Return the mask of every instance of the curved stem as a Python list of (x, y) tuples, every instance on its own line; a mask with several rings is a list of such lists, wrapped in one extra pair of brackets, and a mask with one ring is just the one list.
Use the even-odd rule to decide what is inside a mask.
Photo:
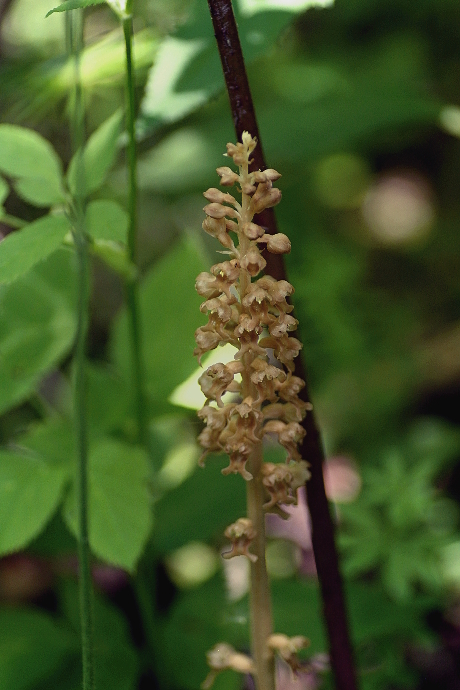
[(66, 29), (69, 51), (74, 59), (75, 72), (71, 130), (72, 134), (72, 146), (77, 157), (77, 168), (76, 191), (72, 215), (72, 229), (77, 257), (78, 272), (77, 279), (77, 329), (75, 349), (74, 384), (74, 409), (78, 465), (77, 480), (79, 536), (78, 547), (80, 578), (80, 609), (82, 644), (83, 690), (94, 690), (94, 655), (92, 609), (92, 588), (88, 528), (88, 450), (86, 408), (86, 385), (85, 354), (88, 325), (89, 290), (89, 266), (87, 241), (85, 233), (85, 177), (83, 157), (84, 129), (84, 110), (80, 74), (80, 54), (82, 45), (83, 15), (81, 9), (66, 13)]
[[(128, 257), (133, 264), (137, 265), (137, 151), (135, 135), (135, 104), (134, 71), (132, 49), (132, 40), (133, 26), (132, 15), (127, 15), (122, 21), (125, 42), (126, 60), (127, 129), (128, 133), (129, 194), (128, 207), (129, 217), (128, 240)], [(138, 278), (127, 283), (126, 288), (127, 304), (132, 363), (133, 386), (138, 433), (138, 441), (148, 449), (149, 445), (146, 403), (146, 396), (144, 386), (144, 369), (139, 308), (139, 299)]]

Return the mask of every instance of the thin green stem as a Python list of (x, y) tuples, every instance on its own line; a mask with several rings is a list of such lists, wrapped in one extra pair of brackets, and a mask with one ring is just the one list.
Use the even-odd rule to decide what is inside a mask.
[[(135, 104), (134, 71), (132, 48), (133, 23), (132, 16), (128, 14), (122, 21), (125, 42), (126, 58), (127, 129), (128, 136), (129, 194), (128, 206), (129, 216), (128, 241), (128, 257), (133, 264), (137, 266), (137, 151), (135, 135)], [(138, 278), (134, 280), (127, 282), (126, 289), (128, 317), (131, 346), (133, 383), (136, 414), (138, 429), (138, 441), (148, 449), (149, 445), (148, 435), (144, 369), (139, 308), (139, 299)]]
[(12, 228), (19, 229), (27, 225), (27, 222), (21, 219), (14, 216), (8, 214), (0, 215), (0, 222)]
[(86, 393), (86, 370), (85, 355), (88, 324), (89, 288), (89, 265), (87, 241), (85, 231), (85, 175), (83, 157), (84, 129), (84, 109), (80, 73), (80, 56), (83, 40), (83, 15), (82, 10), (66, 11), (66, 29), (69, 51), (73, 57), (75, 69), (73, 103), (71, 122), (72, 146), (77, 158), (76, 192), (73, 206), (71, 210), (72, 228), (77, 258), (77, 329), (75, 349), (74, 378), (74, 409), (77, 455), (77, 479), (79, 535), (78, 547), (79, 563), (80, 603), (83, 679), (83, 690), (94, 690), (94, 654), (92, 608), (92, 587), (88, 530), (88, 447), (85, 391)]

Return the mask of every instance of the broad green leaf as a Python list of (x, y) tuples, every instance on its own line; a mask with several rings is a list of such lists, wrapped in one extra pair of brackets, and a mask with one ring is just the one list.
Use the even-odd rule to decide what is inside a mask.
[(137, 268), (128, 258), (126, 249), (116, 242), (110, 240), (96, 239), (91, 246), (91, 252), (98, 257), (112, 269), (127, 281), (131, 281), (135, 279), (138, 274)]
[[(183, 241), (155, 265), (142, 283), (140, 291), (140, 306), (147, 389), (154, 403), (160, 409), (168, 409), (167, 398), (174, 388), (188, 377), (196, 367), (196, 361), (193, 356), (195, 330), (204, 320), (199, 311), (199, 305), (202, 300), (196, 293), (194, 287), (196, 276), (206, 267), (194, 245), (188, 241)], [(129, 381), (130, 374), (130, 350), (126, 312), (124, 310), (116, 325), (111, 348), (113, 359)]]
[(38, 207), (48, 207), (54, 204), (59, 204), (65, 202), (65, 195), (61, 188), (53, 185), (50, 180), (39, 177), (20, 177), (14, 184), (14, 188), (16, 192), (21, 198)]
[(76, 322), (74, 302), (74, 272), (73, 255), (67, 250), (62, 249), (54, 253), (12, 284), (7, 286), (0, 286), (0, 413), (23, 401), (32, 391), (43, 376), (53, 368), (71, 347), (74, 337)]
[[(18, 106), (25, 117), (45, 118), (59, 106), (62, 99), (66, 99), (74, 84), (74, 63), (72, 58), (65, 60), (57, 60), (40, 61), (28, 71), (27, 84), (33, 84), (33, 91), (24, 89), (21, 93), (15, 92), (19, 102)], [(124, 82), (126, 67), (125, 45), (122, 31), (117, 27), (83, 49), (81, 55), (81, 78), (83, 91), (92, 93), (114, 88), (120, 88)], [(136, 75), (149, 67), (152, 63), (160, 40), (159, 36), (150, 29), (140, 29), (133, 37), (133, 55)], [(41, 49), (43, 43), (35, 37), (33, 49)], [(63, 38), (63, 28), (58, 21), (58, 37)], [(56, 14), (53, 19), (63, 19), (63, 14)], [(49, 18), (44, 23), (52, 22), (53, 18)], [(28, 0), (21, 0), (27, 7)], [(34, 24), (35, 35), (39, 32)], [(17, 81), (23, 76), (18, 67), (20, 74)]]
[[(218, 643), (224, 640), (243, 649), (248, 645), (248, 630), (247, 607), (240, 611), (226, 602), (224, 585), (220, 577), (215, 577), (204, 586), (185, 592), (181, 592), (176, 598), (159, 636), (159, 655), (162, 661), (159, 671), (163, 684), (190, 690), (196, 690), (205, 679), (209, 671), (206, 661), (206, 653)], [(216, 690), (236, 690), (241, 687), (241, 676), (233, 671), (225, 671), (218, 675), (213, 686)], [(177, 649), (179, 649), (185, 663), (178, 663)]]
[(125, 419), (129, 402), (129, 395), (125, 383), (121, 380), (108, 368), (88, 362), (87, 369), (87, 414), (89, 423), (93, 433), (99, 435), (113, 430), (121, 425)]
[[(95, 688), (109, 688), (113, 690), (134, 690), (137, 686), (136, 682), (139, 669), (139, 655), (132, 641), (126, 618), (119, 608), (96, 592), (93, 599), (94, 613), (94, 644)], [(80, 638), (80, 606), (78, 584), (73, 578), (61, 582), (58, 592), (60, 607), (69, 624)], [(41, 685), (33, 690), (47, 690), (51, 687), (55, 690), (81, 690), (82, 686), (81, 669), (81, 655), (77, 654), (74, 659), (72, 664), (57, 678), (55, 682)], [(70, 674), (70, 683), (66, 682)]]
[(70, 228), (69, 220), (63, 215), (56, 216), (48, 215), (16, 231), (11, 233), (0, 241), (0, 285), (12, 282), (29, 271), (33, 266), (46, 258), (59, 247)]
[[(85, 183), (85, 195), (89, 195), (101, 186), (105, 180), (107, 174), (115, 159), (117, 151), (117, 141), (120, 133), (122, 120), (122, 111), (118, 110), (105, 121), (89, 138), (84, 150), (83, 160)], [(67, 174), (67, 179), (70, 190), (72, 194), (76, 195), (76, 184), (77, 158), (75, 155), (71, 160)]]
[(33, 455), (47, 463), (50, 467), (63, 468), (68, 469), (73, 466), (74, 458), (75, 438), (72, 423), (68, 420), (57, 417), (52, 417), (45, 422), (31, 425), (25, 434), (21, 435), (16, 441), (17, 446), (31, 451)]
[(285, 579), (273, 581), (271, 585), (273, 600), (274, 630), (281, 631), (289, 636), (304, 635), (309, 638), (311, 643), (308, 651), (312, 653), (325, 652), (327, 648), (321, 601), (318, 585), (316, 581)]
[[(0, 206), (1, 206), (9, 194), (9, 187), (5, 180), (4, 179), (0, 177)], [(1, 214), (1, 209), (0, 211), (0, 216)]]
[(40, 457), (32, 453), (18, 453), (3, 451), (0, 455), (0, 554), (5, 554), (17, 551), (26, 546), (44, 527), (55, 511), (62, 495), (64, 484), (68, 476), (65, 468), (53, 466), (47, 463)]
[[(161, 45), (157, 58), (150, 72), (141, 109), (143, 115), (148, 121), (148, 127), (159, 121), (173, 122), (183, 117), (203, 103), (224, 87), (224, 81), (210, 16), (206, 3), (196, 3), (193, 7), (191, 18), (174, 36), (166, 38)], [(244, 14), (235, 9), (241, 43), (246, 64), (268, 51), (282, 30), (291, 22), (296, 13), (303, 11), (305, 7), (325, 3), (309, 2), (270, 3), (259, 1), (257, 9), (249, 6)], [(257, 17), (248, 16), (257, 12)]]
[(372, 584), (351, 582), (346, 585), (345, 590), (353, 639), (356, 645), (365, 643), (371, 639), (378, 639), (388, 635), (397, 635), (412, 639), (417, 635), (416, 631), (421, 629), (424, 612), (430, 609), (433, 604), (433, 599), (421, 596), (406, 603), (391, 600), (378, 582)]
[(281, 10), (288, 10), (294, 12), (303, 12), (312, 7), (321, 8), (333, 6), (334, 0), (239, 0), (238, 5), (242, 14), (247, 16), (274, 9)]
[(4, 690), (29, 690), (36, 687), (40, 682), (47, 683), (50, 688), (49, 679), (65, 665), (70, 655), (77, 653), (78, 647), (78, 641), (77, 637), (55, 622), (52, 617), (38, 610), (24, 610), (9, 608), (0, 609), (0, 687)]
[(192, 541), (223, 539), (222, 534), (225, 528), (245, 513), (245, 485), (241, 477), (232, 475), (225, 477), (221, 474), (221, 469), (228, 464), (228, 458), (210, 456), (206, 461), (206, 468), (196, 468), (195, 473), (176, 488), (166, 493), (156, 505), (154, 540), (156, 550), (160, 553), (168, 553)]
[(66, 0), (65, 2), (49, 11), (46, 15), (47, 17), (54, 13), (59, 12), (63, 12), (75, 9), (83, 8), (94, 5), (103, 4), (107, 0)]
[(126, 238), (129, 220), (129, 216), (126, 212), (119, 204), (113, 200), (100, 200), (90, 201), (87, 207), (86, 216), (86, 230), (89, 235), (95, 239), (98, 239), (126, 243)]
[(49, 206), (63, 201), (65, 197), (62, 188), (61, 162), (51, 144), (35, 131), (15, 125), (3, 124), (0, 128), (0, 170), (7, 175), (17, 181), (16, 186), (18, 194), (28, 201), (38, 206)]
[[(152, 524), (150, 500), (147, 482), (149, 473), (149, 468), (146, 456), (143, 450), (123, 444), (114, 440), (104, 439), (94, 443), (90, 451), (89, 462), (89, 484), (90, 546), (95, 555), (110, 563), (120, 566), (132, 572), (135, 568), (146, 542)], [(74, 534), (78, 534), (78, 520), (76, 504), (75, 487), (65, 501), (64, 514), (67, 523)]]

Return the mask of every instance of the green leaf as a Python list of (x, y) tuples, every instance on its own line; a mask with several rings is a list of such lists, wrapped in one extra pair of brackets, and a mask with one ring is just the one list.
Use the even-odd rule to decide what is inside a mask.
[[(143, 450), (123, 444), (114, 440), (104, 439), (93, 444), (89, 458), (89, 483), (90, 545), (94, 553), (105, 561), (133, 571), (145, 545), (152, 524), (149, 492), (147, 484), (149, 469), (147, 458)], [(78, 522), (75, 486), (66, 499), (64, 510), (64, 518), (74, 534), (78, 534)]]
[(4, 690), (29, 690), (41, 682), (46, 682), (51, 677), (65, 664), (68, 657), (78, 649), (78, 642), (76, 637), (59, 625), (48, 615), (37, 610), (30, 610), (8, 609), (0, 609), (0, 687)]
[(17, 181), (15, 187), (19, 195), (27, 201), (38, 206), (49, 206), (64, 201), (65, 197), (62, 187), (61, 162), (51, 144), (35, 131), (15, 125), (4, 124), (0, 126), (0, 171)]
[(173, 490), (166, 493), (156, 505), (154, 539), (155, 547), (159, 553), (168, 553), (191, 541), (205, 541), (213, 539), (222, 539), (223, 530), (231, 523), (245, 513), (245, 485), (241, 477), (232, 475), (225, 477), (221, 474), (221, 469), (228, 464), (228, 459), (211, 456), (207, 459), (205, 468), (197, 468), (193, 475)]
[(98, 366), (93, 363), (87, 363), (87, 417), (93, 433), (99, 435), (113, 430), (122, 424), (126, 416), (129, 402), (129, 395), (124, 382), (117, 377), (108, 367)]
[[(168, 409), (167, 397), (177, 385), (187, 378), (196, 367), (196, 361), (193, 356), (195, 330), (203, 321), (199, 311), (201, 299), (194, 290), (196, 276), (207, 267), (195, 247), (190, 241), (183, 241), (156, 264), (144, 280), (140, 290), (140, 306), (147, 388), (154, 403), (160, 410)], [(130, 374), (130, 351), (127, 316), (124, 309), (116, 325), (111, 346), (112, 357), (128, 381)], [(152, 319), (152, 305), (155, 305), (155, 315)]]
[(26, 546), (44, 527), (55, 511), (60, 500), (65, 482), (68, 475), (64, 468), (50, 465), (37, 455), (9, 452), (0, 452), (0, 554), (5, 554), (17, 551)]
[[(122, 111), (118, 110), (105, 121), (89, 138), (84, 150), (83, 160), (85, 179), (85, 195), (89, 195), (101, 186), (105, 180), (109, 170), (113, 164), (117, 153), (117, 141), (120, 133), (122, 121)], [(70, 191), (74, 196), (76, 193), (76, 186), (77, 158), (75, 154), (71, 161), (67, 173), (67, 179)]]
[(125, 210), (117, 203), (111, 200), (96, 200), (90, 202), (87, 207), (86, 216), (86, 230), (90, 236), (96, 239), (106, 240), (126, 243), (126, 239), (129, 220), (129, 217)]
[(106, 0), (107, 3), (119, 18), (122, 19), (126, 17), (127, 5), (128, 4), (127, 0)]
[[(10, 190), (8, 185), (4, 179), (0, 177), (0, 206), (1, 206), (9, 194)], [(1, 215), (1, 211), (0, 209), (0, 213)]]
[(407, 639), (412, 639), (423, 626), (423, 613), (434, 605), (433, 599), (421, 596), (416, 599), (406, 603), (397, 602), (390, 599), (379, 583), (372, 584), (351, 582), (347, 584), (345, 589), (350, 618), (350, 623), (354, 639), (356, 645), (365, 643), (370, 639), (378, 639), (384, 636), (391, 635), (403, 636)]
[[(161, 45), (155, 62), (149, 74), (144, 100), (141, 105), (142, 114), (148, 121), (148, 127), (160, 121), (171, 122), (176, 121), (206, 102), (209, 98), (224, 87), (224, 81), (210, 16), (206, 3), (196, 3), (193, 7), (190, 20), (173, 36), (166, 38)], [(269, 50), (282, 30), (291, 22), (295, 14), (303, 10), (306, 4), (318, 4), (312, 3), (293, 3), (289, 6), (283, 3), (283, 12), (280, 5), (275, 11), (265, 3), (259, 3), (256, 17), (248, 16), (252, 10), (244, 14), (238, 12), (238, 7), (234, 8), (238, 24), (239, 34), (246, 65)]]
[(27, 397), (45, 374), (50, 371), (69, 349), (73, 342), (76, 324), (74, 301), (74, 267), (72, 254), (67, 250), (62, 249), (54, 253), (9, 286), (0, 286), (0, 366), (1, 370), (0, 383), (0, 413), (17, 404)]
[(47, 215), (21, 229), (7, 235), (0, 243), (0, 284), (10, 283), (26, 273), (36, 264), (46, 258), (59, 247), (70, 228), (69, 220), (63, 215), (55, 216)]
[(77, 9), (100, 4), (103, 4), (107, 0), (67, 0), (67, 1), (49, 11), (45, 16), (47, 17), (54, 13), (59, 12), (64, 12), (70, 10)]
[(50, 467), (65, 468), (73, 467), (74, 457), (74, 445), (75, 443), (72, 425), (70, 421), (57, 417), (49, 419), (43, 423), (31, 425), (26, 433), (19, 437), (16, 442), (20, 448), (25, 448), (29, 451), (36, 457), (46, 462)]
[(116, 242), (108, 240), (97, 239), (91, 246), (91, 252), (105, 263), (114, 271), (126, 280), (131, 281), (135, 279), (138, 274), (137, 267), (128, 258), (126, 249)]
[[(139, 662), (138, 653), (133, 644), (128, 628), (126, 618), (119, 609), (96, 592), (93, 599), (94, 613), (94, 644), (95, 688), (109, 688), (113, 690), (134, 690), (137, 686), (136, 682), (139, 669)], [(75, 580), (68, 579), (61, 582), (58, 592), (60, 607), (72, 628), (80, 635), (80, 612), (78, 584)], [(51, 687), (55, 690), (81, 690), (82, 686), (81, 669), (81, 655), (75, 656), (76, 666), (72, 664), (65, 674), (61, 674), (59, 682), (40, 686), (35, 690), (47, 690)], [(65, 681), (70, 671), (72, 675), (70, 685)]]
[[(158, 641), (160, 648), (159, 656), (163, 662), (158, 670), (163, 686), (183, 688), (187, 690), (196, 690), (206, 678), (209, 668), (206, 663), (206, 652), (223, 640), (232, 644), (242, 643), (243, 649), (248, 643), (248, 629), (247, 606), (235, 616), (232, 608), (225, 600), (225, 591), (221, 577), (215, 577), (204, 586), (179, 594), (169, 612)], [(213, 686), (216, 690), (236, 690), (241, 687), (241, 676), (234, 671), (225, 671), (218, 675)], [(244, 619), (244, 623), (236, 626), (231, 621)], [(186, 663), (178, 662), (178, 649)]]
[(274, 580), (271, 585), (273, 598), (273, 610), (275, 630), (281, 631), (289, 636), (302, 634), (308, 637), (311, 642), (309, 649), (310, 653), (325, 652), (327, 648), (326, 638), (322, 612), (322, 605), (317, 581), (282, 579), (284, 580)]

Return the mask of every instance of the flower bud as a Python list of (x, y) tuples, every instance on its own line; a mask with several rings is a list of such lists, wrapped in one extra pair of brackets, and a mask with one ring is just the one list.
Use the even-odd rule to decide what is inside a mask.
[(260, 226), (252, 222), (244, 224), (242, 230), (246, 237), (251, 240), (255, 240), (264, 235), (264, 229)]
[(265, 169), (264, 173), (267, 179), (271, 181), (275, 181), (278, 180), (281, 176), (281, 174), (277, 171), (273, 169)]
[(264, 235), (262, 240), (266, 237), (267, 248), (271, 253), (278, 254), (283, 254), (291, 252), (291, 244), (289, 239), (284, 233), (278, 233), (274, 235)]
[[(266, 209), (273, 207), (278, 204), (281, 200), (282, 195), (280, 190), (276, 188), (273, 188), (264, 190), (256, 199), (256, 194), (258, 194), (258, 190), (252, 198), (251, 205), (251, 209), (254, 214), (257, 214)], [(259, 185), (260, 188), (263, 185)], [(269, 183), (264, 183), (267, 185)]]
[(230, 194), (224, 193), (216, 188), (210, 188), (202, 194), (207, 200), (211, 202), (215, 202), (220, 204), (227, 203), (233, 204), (237, 200)]
[(224, 218), (225, 216), (238, 217), (238, 213), (231, 207), (225, 206), (219, 203), (213, 203), (206, 205), (203, 209), (207, 215), (213, 218), (218, 219)]
[(239, 175), (230, 168), (226, 166), (218, 167), (216, 171), (221, 178), (220, 184), (223, 186), (233, 186), (239, 179)]
[(256, 190), (256, 187), (253, 185), (249, 183), (247, 183), (242, 186), (242, 190), (243, 194), (245, 194), (249, 196), (252, 196)]

